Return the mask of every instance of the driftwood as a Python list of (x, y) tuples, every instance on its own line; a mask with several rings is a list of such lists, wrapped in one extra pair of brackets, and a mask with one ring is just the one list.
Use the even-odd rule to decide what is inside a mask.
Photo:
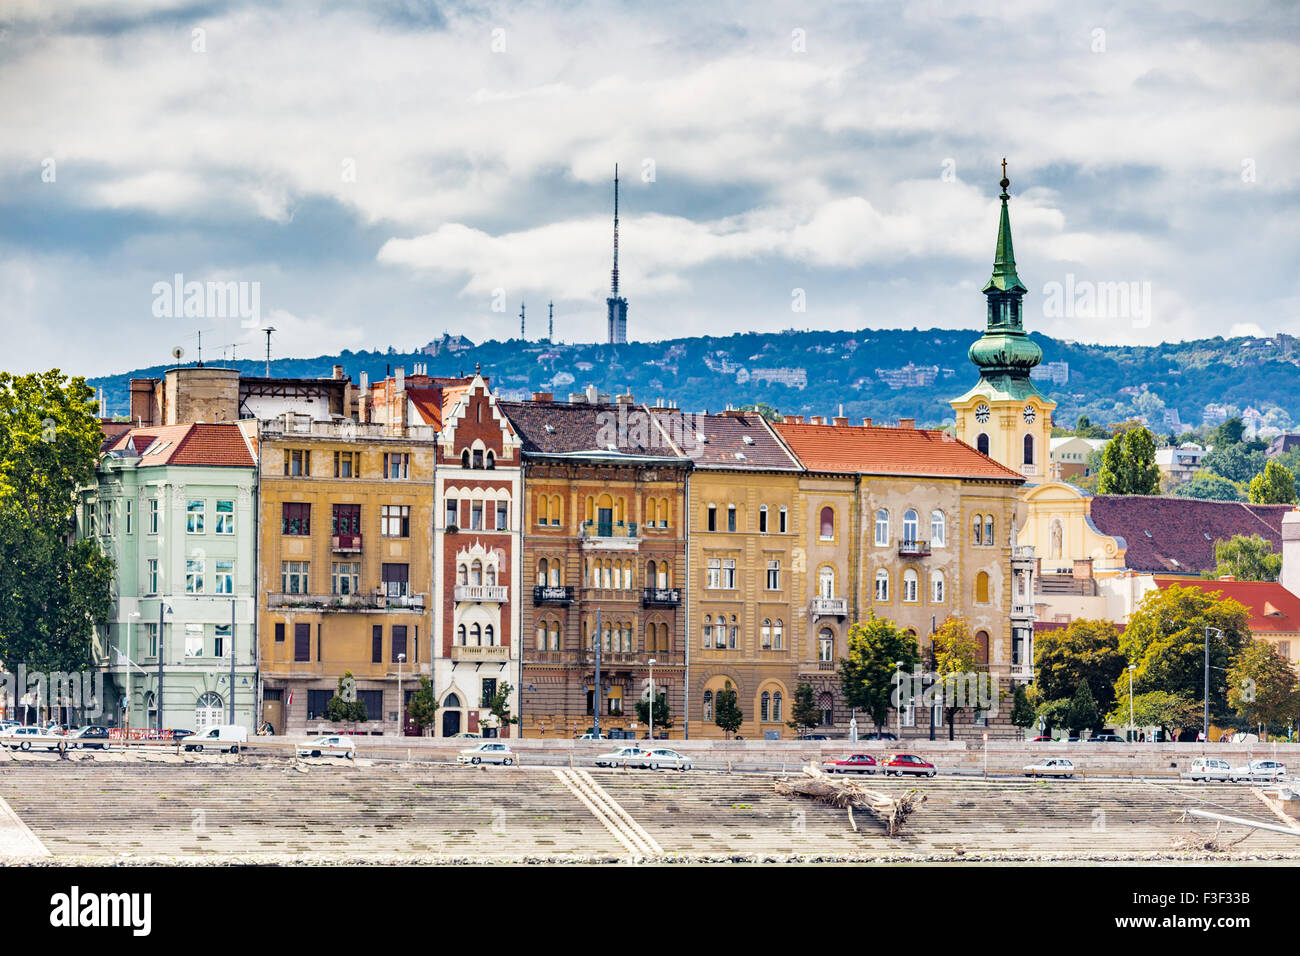
[[(1225, 852), (1232, 849), (1252, 835), (1254, 831), (1248, 830), (1245, 835), (1237, 839), (1226, 843), (1220, 839), (1221, 823), (1216, 823), (1213, 834), (1206, 834), (1191, 828), (1186, 837), (1175, 837), (1171, 842), (1171, 849), (1182, 851), (1196, 851)], [(1187, 815), (1183, 814), (1178, 822), (1187, 822)]]
[(775, 782), (774, 789), (779, 794), (787, 796), (801, 796), (836, 807), (847, 808), (851, 824), (856, 832), (857, 827), (852, 815), (853, 808), (864, 808), (872, 812), (884, 825), (888, 836), (896, 836), (902, 829), (907, 819), (925, 799), (925, 795), (912, 789), (897, 799), (881, 791), (872, 790), (845, 776), (832, 776), (823, 772), (815, 763), (811, 762), (801, 770), (801, 776), (783, 777)]

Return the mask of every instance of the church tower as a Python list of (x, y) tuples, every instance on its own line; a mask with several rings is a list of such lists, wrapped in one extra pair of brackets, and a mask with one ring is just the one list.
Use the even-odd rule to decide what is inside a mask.
[(1009, 220), (1006, 163), (1004, 158), (1001, 185), (1001, 213), (992, 276), (982, 291), (987, 301), (986, 332), (969, 348), (968, 357), (979, 368), (980, 378), (973, 388), (950, 403), (956, 415), (956, 436), (1003, 465), (1031, 479), (1045, 479), (1050, 473), (1051, 414), (1057, 404), (1041, 394), (1031, 379), (1030, 370), (1042, 361), (1042, 349), (1028, 337), (1023, 327), (1022, 298), (1028, 290), (1017, 275)]

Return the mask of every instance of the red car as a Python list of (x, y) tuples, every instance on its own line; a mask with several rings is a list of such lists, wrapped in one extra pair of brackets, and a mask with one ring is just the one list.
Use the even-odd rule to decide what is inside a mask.
[(1029, 740), (1028, 742), (1054, 742), (1054, 738), (1047, 736), (1039, 736)]
[(824, 761), (823, 770), (828, 773), (864, 772), (870, 774), (874, 774), (877, 762), (871, 754), (854, 754), (840, 760)]
[(895, 754), (888, 758), (883, 765), (885, 775), (896, 775), (901, 776), (905, 774), (933, 777), (938, 773), (934, 765), (915, 755), (909, 754)]

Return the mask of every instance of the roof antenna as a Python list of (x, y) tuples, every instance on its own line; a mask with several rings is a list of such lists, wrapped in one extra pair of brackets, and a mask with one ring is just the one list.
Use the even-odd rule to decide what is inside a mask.
[(201, 368), (203, 367), (202, 356), (201, 331), (198, 331), (198, 354), (197, 367)]
[(553, 300), (548, 303), (548, 342), (553, 342)]
[(268, 380), (271, 376), (270, 362), (271, 350), (271, 334), (277, 330), (273, 327), (267, 327), (262, 330), (267, 336), (266, 353), (265, 374)]
[(618, 299), (618, 229), (619, 225), (618, 208), (618, 165), (616, 162), (614, 182), (614, 209), (613, 258), (611, 294), (612, 298)]
[(521, 310), (520, 314), (521, 328), (521, 340), (526, 341), (525, 324), (525, 303), (521, 302)]

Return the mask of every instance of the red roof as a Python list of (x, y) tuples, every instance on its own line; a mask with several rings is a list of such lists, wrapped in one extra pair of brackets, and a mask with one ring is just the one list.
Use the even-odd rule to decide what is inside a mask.
[(1223, 597), (1235, 600), (1247, 607), (1251, 613), (1249, 625), (1253, 633), (1300, 633), (1300, 599), (1277, 582), (1230, 581), (1220, 580), (1195, 582), (1184, 579), (1156, 576), (1156, 583), (1162, 590), (1174, 585), (1198, 588), (1207, 594), (1219, 593)]
[(130, 457), (139, 457), (138, 467), (172, 465), (255, 468), (253, 455), (240, 427), (232, 423), (192, 423), (190, 424), (132, 429), (113, 442), (110, 451), (121, 452)]
[(773, 426), (806, 468), (810, 471), (1005, 480), (1023, 483), (1023, 476), (1003, 466), (947, 433), (939, 430), (894, 427), (796, 424), (784, 422)]

